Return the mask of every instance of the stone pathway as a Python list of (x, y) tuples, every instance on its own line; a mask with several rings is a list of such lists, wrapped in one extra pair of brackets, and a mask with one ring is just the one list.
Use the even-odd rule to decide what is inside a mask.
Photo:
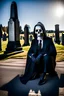
[[(22, 75), (20, 74), (24, 73), (25, 68), (26, 64), (26, 59), (8, 59), (6, 60), (0, 60), (0, 82), (1, 84), (0, 85), (2, 85), (8, 82), (18, 74)], [(56, 62), (56, 67), (55, 69), (57, 72), (60, 79), (60, 75), (63, 74), (64, 74), (64, 62), (63, 61), (61, 62)], [(59, 96), (64, 96), (64, 86), (63, 88), (59, 88)], [(6, 76), (6, 80), (5, 78)], [(9, 76), (8, 77), (8, 75), (9, 75)]]

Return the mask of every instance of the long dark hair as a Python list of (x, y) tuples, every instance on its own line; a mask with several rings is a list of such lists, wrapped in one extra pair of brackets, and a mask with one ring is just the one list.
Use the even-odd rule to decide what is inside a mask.
[(43, 32), (44, 36), (43, 34), (43, 39), (47, 38), (46, 37), (45, 29), (44, 25), (40, 22), (38, 22), (34, 27), (34, 29), (33, 33), (35, 40), (37, 37), (36, 33), (35, 35), (35, 30), (36, 26), (40, 26), (42, 28)]

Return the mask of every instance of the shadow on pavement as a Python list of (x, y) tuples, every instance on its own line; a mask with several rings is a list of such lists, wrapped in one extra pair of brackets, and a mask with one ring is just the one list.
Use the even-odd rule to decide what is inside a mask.
[(24, 52), (22, 49), (21, 51), (17, 51), (9, 53), (5, 53), (1, 55), (0, 56), (0, 60), (2, 60), (8, 57), (19, 53)]
[(4, 90), (8, 91), (9, 95), (10, 96), (28, 96), (29, 90), (31, 89), (35, 91), (37, 93), (39, 89), (41, 92), (42, 96), (59, 96), (59, 81), (60, 81), (58, 77), (58, 75), (54, 77), (52, 77), (48, 76), (47, 81), (44, 85), (38, 85), (38, 83), (40, 79), (39, 78), (34, 80), (28, 81), (26, 85), (25, 83), (25, 85), (20, 82), (20, 79), (18, 74), (16, 77), (6, 84), (1, 87), (0, 90)]

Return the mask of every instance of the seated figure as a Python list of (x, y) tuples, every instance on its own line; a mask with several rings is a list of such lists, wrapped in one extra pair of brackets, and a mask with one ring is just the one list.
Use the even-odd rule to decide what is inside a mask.
[(24, 84), (26, 84), (29, 80), (38, 78), (39, 76), (40, 80), (38, 83), (40, 85), (44, 84), (46, 80), (45, 76), (46, 78), (46, 73), (49, 73), (49, 75), (54, 76), (56, 74), (55, 69), (56, 61), (55, 63), (56, 56), (57, 52), (56, 54), (56, 49), (51, 38), (46, 36), (45, 29), (44, 25), (40, 22), (39, 22), (35, 25), (34, 30), (34, 39), (32, 41), (31, 46), (28, 52), (27, 57), (26, 66), (24, 75), (20, 77), (21, 82)]

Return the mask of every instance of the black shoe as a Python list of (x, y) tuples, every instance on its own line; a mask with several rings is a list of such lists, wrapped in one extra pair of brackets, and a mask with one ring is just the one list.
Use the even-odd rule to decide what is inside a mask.
[(39, 82), (38, 85), (42, 85), (46, 83), (46, 74), (43, 74), (42, 77), (41, 77)]
[(29, 81), (25, 79), (24, 79), (21, 77), (20, 76), (20, 80), (22, 84), (25, 84)]
[(46, 83), (46, 79), (43, 79), (39, 81), (38, 85), (42, 85)]
[(21, 81), (22, 84), (25, 84), (29, 81)]
[(40, 77), (40, 75), (35, 73), (35, 75), (34, 73), (30, 79), (31, 80), (32, 80), (36, 79)]

